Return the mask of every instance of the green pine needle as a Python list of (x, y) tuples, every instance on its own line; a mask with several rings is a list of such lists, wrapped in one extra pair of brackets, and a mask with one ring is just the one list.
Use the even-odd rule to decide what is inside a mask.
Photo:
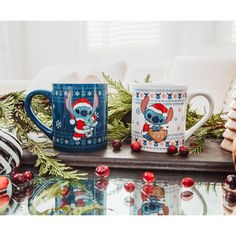
[[(37, 160), (35, 166), (39, 168), (39, 175), (47, 175), (45, 174), (61, 177), (65, 179), (73, 179), (84, 178), (86, 174), (81, 174), (74, 170), (70, 167), (66, 165), (59, 160), (55, 159), (58, 153), (50, 152), (46, 149), (52, 147), (51, 141), (47, 139), (43, 141), (42, 140), (36, 141), (29, 137), (29, 133), (39, 133), (40, 131), (30, 119), (27, 115), (24, 108), (24, 97), (25, 99), (24, 91), (20, 92), (14, 92), (1, 96), (0, 97), (0, 125), (5, 128), (14, 129), (18, 138), (22, 144), (24, 148), (30, 151), (33, 155), (37, 156)], [(44, 97), (40, 96), (35, 98), (32, 102), (32, 106), (35, 112), (40, 118), (42, 122), (50, 126), (52, 122), (51, 113), (51, 108), (48, 101)]]

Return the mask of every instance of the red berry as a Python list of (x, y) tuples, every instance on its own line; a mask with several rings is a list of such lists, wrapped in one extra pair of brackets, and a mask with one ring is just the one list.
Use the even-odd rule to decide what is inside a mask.
[(27, 172), (23, 172), (25, 173), (23, 174), (26, 181), (31, 181), (33, 178), (33, 173), (30, 171), (25, 171)]
[(113, 148), (116, 149), (120, 149), (122, 144), (121, 145), (121, 141), (119, 140), (113, 140), (112, 143)]
[(235, 194), (228, 192), (227, 192), (225, 196), (225, 201), (227, 204), (228, 205), (231, 207), (235, 207), (236, 205), (236, 194)]
[(3, 190), (7, 189), (9, 183), (9, 179), (8, 178), (4, 176), (0, 176), (0, 192)]
[(133, 197), (125, 197), (124, 201), (124, 205), (127, 207), (131, 207), (134, 206), (135, 201)]
[(236, 189), (236, 175), (228, 175), (226, 178), (225, 183), (229, 188), (233, 190)]
[(20, 173), (16, 173), (16, 174), (12, 176), (12, 182), (16, 184), (18, 184), (25, 183), (25, 179), (24, 174)]
[(182, 187), (188, 188), (193, 186), (194, 184), (194, 180), (192, 178), (188, 177), (184, 178), (183, 178), (181, 182)]
[(155, 179), (155, 175), (151, 172), (144, 172), (143, 176), (143, 180), (148, 183), (153, 183)]
[(100, 177), (108, 177), (110, 175), (110, 171), (108, 167), (108, 166), (103, 165), (99, 165), (95, 170), (95, 174)]
[(100, 179), (97, 181), (95, 186), (96, 188), (97, 189), (101, 191), (102, 191), (106, 190), (109, 183), (109, 180), (107, 178), (104, 178)]
[(125, 190), (130, 193), (134, 191), (136, 186), (135, 185), (133, 182), (127, 182), (129, 183), (125, 183), (124, 186)]
[(169, 152), (167, 153), (172, 155), (177, 153), (178, 151), (176, 146), (175, 145), (171, 145), (169, 146), (167, 151)]
[(131, 147), (132, 151), (136, 152), (140, 151), (141, 147), (141, 143), (137, 141), (136, 142), (132, 142), (131, 145)]
[(181, 193), (181, 199), (184, 201), (188, 201), (192, 199), (193, 197), (193, 193), (190, 191), (185, 191)]
[(154, 185), (146, 184), (144, 185), (143, 186), (141, 192), (141, 197), (143, 201), (147, 200), (151, 194), (152, 196), (154, 192), (154, 187), (155, 189)]
[(142, 188), (142, 191), (147, 194), (149, 195), (153, 193), (154, 189), (154, 185), (145, 184)]
[(189, 148), (186, 146), (181, 146), (179, 149), (179, 151), (180, 155), (184, 157), (188, 156), (189, 152)]

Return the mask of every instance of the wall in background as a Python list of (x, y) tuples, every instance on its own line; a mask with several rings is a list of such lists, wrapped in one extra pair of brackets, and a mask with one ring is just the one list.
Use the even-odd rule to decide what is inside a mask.
[(203, 22), (199, 21), (195, 22), (45, 22), (0, 22), (0, 79), (5, 80), (23, 79), (30, 80), (44, 67), (54, 65), (62, 65), (85, 63), (96, 63), (123, 60), (129, 64), (138, 63), (155, 63), (169, 60), (178, 55), (223, 56), (232, 56), (236, 55), (236, 27), (234, 22)]

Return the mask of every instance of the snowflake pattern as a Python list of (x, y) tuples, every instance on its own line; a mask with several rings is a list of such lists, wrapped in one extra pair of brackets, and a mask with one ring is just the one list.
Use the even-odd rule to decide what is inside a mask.
[(100, 91), (98, 91), (98, 95), (101, 96), (102, 92)]
[(87, 94), (88, 96), (92, 96), (92, 92), (90, 91), (88, 91)]
[(66, 138), (65, 141), (66, 146), (69, 142)]
[(75, 97), (76, 95), (78, 97), (80, 94), (79, 90), (78, 92), (77, 90), (75, 93)]
[(56, 128), (59, 129), (62, 127), (61, 121), (57, 120), (56, 123)]
[(87, 142), (89, 145), (92, 144), (92, 140), (90, 138)]
[(76, 141), (75, 143), (76, 145), (80, 145), (80, 141)]

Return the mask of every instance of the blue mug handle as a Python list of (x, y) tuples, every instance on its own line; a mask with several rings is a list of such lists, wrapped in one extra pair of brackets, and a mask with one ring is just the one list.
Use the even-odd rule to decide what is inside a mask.
[(31, 102), (32, 104), (32, 98), (37, 95), (42, 95), (48, 98), (51, 104), (52, 102), (52, 94), (50, 91), (46, 90), (36, 90), (31, 92), (26, 96), (25, 101), (25, 109), (27, 113), (30, 118), (41, 131), (44, 132), (52, 141), (53, 135), (53, 131), (39, 120), (39, 119), (35, 114), (32, 109)]

